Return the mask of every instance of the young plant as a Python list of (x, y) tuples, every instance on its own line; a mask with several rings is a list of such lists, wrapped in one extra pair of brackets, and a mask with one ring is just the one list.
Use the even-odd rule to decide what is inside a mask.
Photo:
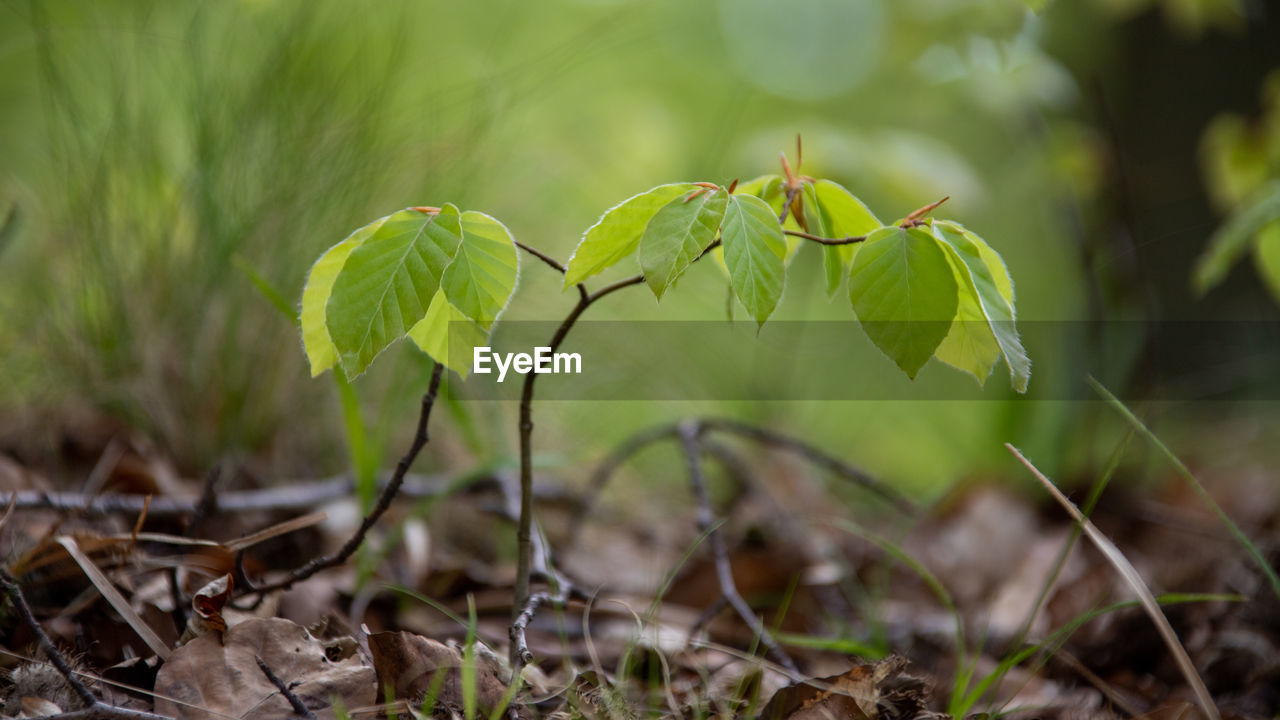
[(1262, 92), (1264, 109), (1261, 117), (1251, 120), (1229, 113), (1216, 117), (1205, 131), (1201, 149), (1207, 185), (1215, 205), (1230, 215), (1213, 235), (1195, 266), (1192, 281), (1195, 290), (1202, 295), (1223, 282), (1231, 268), (1247, 253), (1252, 252), (1257, 273), (1275, 300), (1280, 303), (1280, 71), (1274, 71), (1265, 79)]
[[(696, 262), (711, 254), (726, 274), (732, 292), (759, 327), (769, 319), (783, 296), (789, 262), (806, 243), (823, 250), (828, 294), (836, 294), (845, 283), (853, 312), (872, 342), (913, 379), (931, 356), (985, 381), (998, 360), (1005, 359), (1014, 389), (1025, 393), (1031, 367), (1015, 329), (1013, 284), (1002, 259), (983, 239), (954, 221), (934, 220), (929, 214), (944, 201), (930, 203), (892, 224), (883, 224), (856, 196), (838, 183), (797, 174), (782, 155), (783, 175), (766, 175), (744, 183), (685, 182), (659, 185), (608, 210), (585, 234), (566, 265), (514, 239), (504, 225), (486, 214), (453, 206), (408, 208), (368, 224), (325, 252), (313, 266), (303, 296), (300, 327), (313, 376), (336, 366), (354, 379), (389, 345), (406, 336), (437, 362), (436, 380), (443, 365), (465, 374), (473, 346), (483, 346), (516, 286), (519, 248), (563, 275), (563, 289), (575, 288), (578, 299), (548, 344), (555, 353), (577, 320), (595, 302), (619, 290), (645, 283), (659, 301)], [(531, 595), (532, 553), (532, 404), (537, 373), (526, 374), (520, 403), (521, 505), (518, 569), (512, 617), (526, 622), (547, 594)], [(591, 291), (585, 281), (628, 259), (638, 265), (638, 274)], [(530, 659), (519, 624), (513, 627), (512, 660), (518, 667)], [(551, 568), (536, 568), (556, 584)]]

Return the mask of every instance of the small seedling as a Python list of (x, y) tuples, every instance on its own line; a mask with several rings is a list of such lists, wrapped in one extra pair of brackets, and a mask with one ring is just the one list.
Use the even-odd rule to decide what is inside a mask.
[[(439, 364), (465, 375), (475, 347), (484, 346), (516, 287), (521, 249), (563, 275), (564, 290), (575, 289), (578, 299), (547, 345), (555, 353), (577, 320), (593, 303), (625, 287), (645, 284), (660, 301), (695, 263), (709, 255), (723, 269), (732, 293), (759, 328), (771, 317), (783, 295), (789, 264), (805, 244), (817, 245), (824, 255), (825, 283), (829, 296), (846, 287), (852, 310), (871, 341), (913, 379), (932, 356), (972, 375), (982, 384), (1001, 357), (1008, 367), (1013, 388), (1025, 393), (1031, 365), (1016, 333), (1013, 284), (1001, 256), (980, 237), (954, 221), (934, 219), (931, 214), (945, 199), (930, 203), (889, 225), (882, 222), (850, 191), (836, 182), (799, 174), (799, 153), (795, 170), (783, 154), (781, 175), (765, 175), (743, 183), (681, 182), (661, 185), (632, 197), (605, 212), (586, 232), (566, 265), (515, 239), (501, 222), (481, 212), (451, 206), (407, 208), (362, 227), (324, 253), (313, 266), (302, 299), (301, 332), (313, 376), (336, 366), (355, 379), (390, 345), (406, 336)], [(537, 373), (525, 375), (520, 404), (521, 514), (518, 533), (519, 559), (513, 618), (531, 610), (529, 584), (532, 571), (532, 404)], [(624, 261), (637, 262), (640, 273), (592, 291), (585, 284), (593, 276)], [(513, 644), (513, 663), (519, 666), (530, 659)]]

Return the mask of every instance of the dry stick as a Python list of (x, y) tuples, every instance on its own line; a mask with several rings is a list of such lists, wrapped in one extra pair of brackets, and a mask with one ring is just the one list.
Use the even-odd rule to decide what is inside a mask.
[(1005, 448), (1022, 463), (1079, 525), (1085, 534), (1113, 566), (1138, 597), (1174, 658), (1183, 675), (1195, 694), (1198, 702), (1209, 720), (1220, 720), (1220, 715), (1207, 689), (1174, 631), (1139, 573), (1111, 540), (1104, 535), (1058, 488), (1011, 444), (1006, 443)]
[[(205, 477), (200, 497), (187, 521), (183, 534), (186, 537), (195, 537), (196, 532), (205, 519), (217, 512), (217, 500), (216, 487), (223, 474), (223, 463), (219, 462), (214, 464)], [(176, 628), (185, 628), (188, 620), (185, 607), (186, 603), (178, 578), (178, 566), (167, 568), (166, 578), (173, 607), (171, 614)]]
[(913, 515), (916, 511), (915, 505), (905, 497), (881, 483), (868, 473), (799, 439), (770, 430), (729, 419), (711, 418), (698, 421), (702, 428), (729, 433), (793, 453), (812, 464), (830, 471), (867, 489), (888, 502), (904, 514)]
[(759, 618), (741, 596), (736, 588), (725, 544), (719, 530), (714, 527), (715, 519), (702, 471), (701, 425), (696, 421), (686, 421), (679, 426), (679, 437), (687, 460), (689, 479), (698, 502), (698, 530), (707, 534), (707, 539), (713, 554), (719, 585), (723, 596), (752, 630), (766, 648), (788, 671), (795, 680), (801, 676), (793, 661), (780, 647)]
[[(704, 431), (720, 431), (793, 453), (810, 463), (863, 486), (892, 504), (895, 508), (908, 515), (913, 515), (917, 510), (909, 500), (881, 483), (868, 473), (798, 439), (770, 430), (727, 419), (709, 418), (698, 421)], [(596, 502), (604, 487), (620, 467), (633, 456), (648, 446), (665, 439), (678, 437), (678, 423), (657, 426), (638, 432), (627, 439), (603, 460), (592, 475), (586, 494), (574, 516), (574, 533), (571, 537), (576, 540), (578, 529)]]
[[(509, 637), (511, 642), (512, 654), (518, 657), (522, 666), (532, 662), (533, 656), (527, 645), (526, 633), (527, 627), (534, 617), (538, 608), (542, 605), (553, 602), (563, 602), (563, 598), (554, 596), (546, 592), (538, 592), (531, 594), (520, 609), (509, 629)], [(519, 672), (513, 674), (512, 682), (518, 682)]]
[[(278, 486), (260, 490), (235, 491), (218, 494), (216, 510), (217, 514), (233, 514), (247, 512), (283, 512), (300, 510), (352, 495), (355, 486), (350, 476), (343, 475), (314, 481), (300, 480), (280, 480)], [(107, 493), (93, 498), (82, 493), (33, 491), (27, 490), (8, 493), (0, 492), (0, 505), (12, 504), (16, 510), (46, 510), (81, 513), (86, 516), (135, 515), (142, 510), (148, 496)], [(448, 493), (454, 485), (455, 478), (445, 474), (407, 474), (397, 496), (412, 498), (436, 497)], [(175, 497), (152, 497), (147, 517), (168, 518), (196, 513), (199, 502)], [(475, 483), (496, 479), (491, 473), (475, 476)], [(389, 482), (394, 473), (386, 472), (383, 479), (382, 488)]]
[(316, 720), (315, 714), (304, 704), (284, 681), (275, 674), (260, 656), (255, 655), (255, 660), (258, 666), (267, 679), (274, 685), (290, 704), (296, 714), (309, 720)]
[(37, 638), (38, 644), (45, 656), (64, 678), (87, 708), (82, 710), (47, 716), (61, 720), (74, 720), (96, 718), (111, 720), (168, 720), (162, 716), (135, 710), (113, 707), (99, 700), (76, 675), (71, 667), (35, 618), (16, 579), (0, 567), (0, 585), (11, 600), (21, 620)]
[(290, 572), (286, 578), (264, 585), (244, 589), (239, 595), (255, 593), (261, 596), (269, 592), (289, 588), (296, 583), (307, 579), (321, 571), (342, 564), (353, 555), (363, 542), (368, 532), (390, 506), (402, 484), (410, 467), (422, 449), (429, 442), (428, 423), (432, 408), (436, 399), (444, 368), (442, 364), (436, 362), (427, 391), (422, 398), (420, 415), (412, 444), (398, 463), (390, 481), (383, 489), (374, 508), (367, 514), (354, 534), (335, 554), (315, 558)]

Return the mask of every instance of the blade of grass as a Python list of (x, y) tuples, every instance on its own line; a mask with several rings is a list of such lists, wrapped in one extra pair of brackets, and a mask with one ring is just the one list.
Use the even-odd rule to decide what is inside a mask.
[(1209, 720), (1220, 720), (1220, 715), (1208, 691), (1173, 629), (1138, 572), (1114, 544), (1044, 475), (1011, 444), (1005, 443), (1006, 449), (1027, 468), (1040, 483), (1082, 528), (1085, 534), (1113, 566), (1139, 598), (1173, 656), (1182, 673), (1195, 694), (1198, 702)]
[(1157, 448), (1190, 485), (1199, 498), (1210, 508), (1238, 542), (1247, 552), (1267, 578), (1275, 594), (1280, 598), (1280, 577), (1268, 563), (1259, 549), (1213, 499), (1203, 486), (1179, 458), (1121, 401), (1091, 375), (1086, 378), (1091, 387), (1114, 409)]
[[(1104, 615), (1142, 605), (1140, 600), (1127, 600), (1081, 613), (1054, 631), (1043, 641), (1023, 648), (1002, 658), (996, 669), (983, 678), (956, 708), (960, 713), (957, 717), (967, 716), (968, 712), (994, 684), (1010, 670), (1039, 652), (1046, 651), (1050, 654), (1085, 624)], [(1243, 602), (1242, 596), (1217, 594), (1164, 594), (1155, 599), (1161, 606), (1200, 602)]]
[(163, 660), (168, 658), (171, 650), (140, 616), (133, 610), (132, 606), (120, 593), (106, 576), (81, 549), (75, 539), (69, 536), (63, 535), (55, 538), (56, 542), (63, 546), (103, 596), (147, 645), (149, 649)]
[(781, 643), (794, 647), (821, 650), (856, 656), (869, 660), (880, 660), (888, 654), (884, 649), (860, 642), (854, 639), (841, 637), (832, 638), (777, 631), (774, 637)]
[(477, 618), (474, 596), (467, 594), (468, 619), (466, 633), (462, 656), (462, 665), (460, 669), (460, 676), (465, 720), (475, 720), (477, 708), (477, 674), (475, 649)]
[(362, 510), (366, 512), (372, 505), (377, 492), (377, 480), (378, 456), (371, 448), (355, 390), (340, 368), (335, 367), (333, 374), (339, 393), (341, 404), (343, 423), (356, 490)]
[[(1014, 647), (1022, 646), (1030, 632), (1035, 619), (1047, 600), (1082, 532), (1079, 525), (1073, 525), (1069, 536), (1061, 549), (1032, 606), (1009, 646)], [(1090, 516), (1098, 501), (1113, 477), (1128, 449), (1135, 431), (1131, 428), (1124, 436), (1109, 458), (1102, 472), (1091, 488), (1081, 508), (1082, 514), (1086, 517)], [(996, 669), (995, 688), (998, 693), (1006, 668)]]
[(269, 303), (295, 326), (300, 326), (300, 321), (298, 311), (293, 304), (286, 300), (283, 294), (276, 288), (247, 260), (237, 252), (231, 256), (232, 264), (247, 277), (260, 293)]
[(950, 594), (934, 574), (897, 544), (874, 533), (849, 520), (842, 518), (831, 518), (827, 520), (836, 527), (874, 544), (892, 557), (905, 565), (924, 581), (926, 585), (935, 595), (946, 611), (954, 616), (957, 660), (957, 671), (951, 694), (952, 699), (962, 696), (973, 670), (969, 666), (963, 620)]

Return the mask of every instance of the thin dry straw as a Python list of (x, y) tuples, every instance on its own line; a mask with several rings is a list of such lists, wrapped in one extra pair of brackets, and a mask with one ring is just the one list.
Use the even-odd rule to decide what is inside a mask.
[(1080, 526), (1085, 534), (1114, 567), (1138, 597), (1168, 647), (1181, 671), (1196, 696), (1198, 702), (1209, 720), (1220, 720), (1220, 715), (1207, 689), (1174, 631), (1138, 572), (1113, 542), (1108, 539), (1057, 487), (1013, 446), (1006, 442), (1005, 448), (1021, 462)]

